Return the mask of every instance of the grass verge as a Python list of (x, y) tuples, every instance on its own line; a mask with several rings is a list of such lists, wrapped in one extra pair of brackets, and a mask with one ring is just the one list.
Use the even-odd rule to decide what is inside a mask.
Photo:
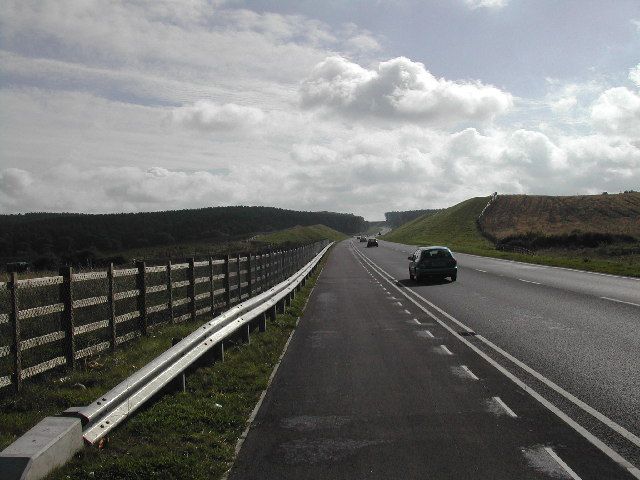
[[(121, 479), (204, 479), (219, 478), (232, 465), (236, 442), (246, 426), (247, 419), (261, 394), (289, 336), (302, 312), (307, 299), (327, 256), (284, 314), (278, 316), (275, 322), (269, 322), (265, 333), (252, 332), (251, 344), (225, 343), (225, 361), (196, 368), (187, 375), (187, 393), (167, 393), (143, 409), (113, 432), (102, 449), (84, 448), (71, 462), (49, 475), (51, 479), (91, 479), (98, 478)], [(5, 447), (45, 416), (58, 413), (70, 406), (88, 404), (170, 346), (172, 337), (184, 337), (200, 324), (183, 324), (166, 328), (153, 337), (140, 340), (126, 350), (103, 358), (85, 370), (72, 373), (61, 381), (59, 388), (53, 389), (50, 385), (35, 383), (25, 386), (24, 392), (0, 400), (0, 447)]]

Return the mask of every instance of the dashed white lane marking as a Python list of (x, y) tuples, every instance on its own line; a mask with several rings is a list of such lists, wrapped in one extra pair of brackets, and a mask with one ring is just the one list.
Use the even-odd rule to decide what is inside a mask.
[(635, 306), (640, 307), (640, 304), (635, 303), (621, 300), (616, 299), (607, 297), (601, 297), (599, 298), (603, 299), (619, 303)]
[(405, 308), (404, 313), (409, 314), (410, 314), (412, 313), (408, 310), (406, 309)]
[[(636, 467), (625, 458), (606, 444), (536, 391), (482, 351), (464, 338), (457, 335), (455, 330), (389, 280), (390, 276), (387, 272), (368, 258), (358, 252), (367, 263), (401, 294), (472, 350), (475, 352), (558, 417), (602, 452), (621, 466), (634, 477), (640, 480), (640, 469)], [(565, 390), (533, 369), (488, 340), (480, 335), (475, 337), (500, 354), (541, 381), (580, 408), (590, 414), (637, 446), (640, 446), (640, 438)], [(462, 328), (469, 329), (467, 326), (411, 289), (407, 289), (407, 291), (449, 319)]]
[(430, 332), (432, 331), (426, 330), (425, 331), (425, 335), (426, 335), (431, 338), (434, 338), (434, 335)]
[(401, 306), (402, 306), (402, 303), (398, 301), (399, 302), (395, 302), (394, 305)]
[(505, 410), (508, 415), (514, 418), (518, 417), (516, 413), (510, 408), (506, 405), (500, 397), (494, 396), (496, 397), (492, 397), (495, 402), (504, 410)]
[(557, 455), (553, 449), (549, 447), (544, 447), (545, 451), (568, 473), (573, 480), (582, 480), (563, 460)]
[(468, 375), (470, 377), (475, 380), (479, 380), (479, 376), (478, 378), (467, 366), (463, 365), (461, 367)]
[(419, 319), (415, 318), (413, 320), (416, 324), (421, 325), (421, 323), (417, 320)]
[(449, 355), (453, 355), (453, 353), (444, 345), (440, 345), (440, 347), (443, 351), (445, 354)]
[(485, 270), (475, 268), (475, 270), (483, 273), (487, 273), (487, 271)]
[(530, 281), (531, 280), (522, 279), (518, 278), (518, 280), (522, 282), (534, 284), (538, 285), (542, 284), (540, 282)]

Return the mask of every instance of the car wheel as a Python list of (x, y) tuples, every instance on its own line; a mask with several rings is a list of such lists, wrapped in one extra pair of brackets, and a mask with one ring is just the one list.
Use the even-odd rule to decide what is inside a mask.
[(414, 278), (417, 283), (420, 283), (422, 278), (423, 277), (419, 276), (416, 272), (416, 276), (415, 274)]
[(409, 274), (410, 280), (414, 280), (414, 276), (411, 272), (411, 270), (409, 270)]
[(450, 277), (451, 278), (451, 282), (455, 282), (457, 279), (457, 274), (455, 274)]

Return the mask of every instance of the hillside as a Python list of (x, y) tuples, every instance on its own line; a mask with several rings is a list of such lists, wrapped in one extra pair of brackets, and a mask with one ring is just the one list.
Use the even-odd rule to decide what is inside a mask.
[(564, 197), (522, 196), (518, 195), (500, 196), (486, 211), (481, 222), (489, 235), (494, 235), (503, 247), (522, 246), (536, 251), (536, 255), (525, 255), (508, 251), (496, 250), (494, 244), (482, 235), (476, 225), (476, 219), (488, 201), (489, 197), (472, 198), (432, 215), (426, 215), (404, 225), (382, 237), (386, 240), (415, 245), (447, 245), (455, 251), (600, 272), (640, 277), (640, 254), (638, 201), (640, 194), (636, 193), (627, 194)]
[(305, 243), (313, 242), (325, 239), (335, 241), (339, 241), (348, 237), (346, 235), (331, 228), (324, 225), (301, 226), (299, 225), (291, 228), (266, 235), (259, 235), (253, 240), (256, 242), (280, 245), (282, 244)]
[(429, 212), (381, 237), (386, 240), (402, 243), (419, 245), (445, 245), (457, 250), (479, 253), (493, 249), (492, 244), (481, 235), (476, 226), (475, 220), (487, 203), (489, 197), (477, 197), (465, 201), (451, 207), (433, 213)]
[(0, 262), (19, 261), (35, 262), (39, 260), (51, 269), (58, 263), (84, 265), (104, 256), (131, 250), (202, 242), (219, 243), (248, 238), (259, 233), (281, 230), (299, 225), (305, 226), (322, 224), (347, 234), (357, 233), (366, 228), (366, 223), (362, 217), (349, 214), (326, 212), (306, 212), (267, 207), (234, 206), (175, 211), (95, 215), (38, 213), (19, 215), (0, 215)]
[(627, 235), (640, 239), (640, 192), (632, 192), (618, 194), (571, 196), (503, 195), (499, 195), (485, 213), (481, 221), (483, 230), (498, 240), (513, 236), (525, 235), (531, 233), (542, 235), (568, 235), (576, 232), (621, 235)]
[(396, 228), (401, 226), (407, 223), (423, 216), (427, 214), (431, 214), (435, 213), (439, 211), (439, 209), (426, 209), (422, 210), (398, 211), (385, 212), (385, 221), (388, 227), (392, 228)]

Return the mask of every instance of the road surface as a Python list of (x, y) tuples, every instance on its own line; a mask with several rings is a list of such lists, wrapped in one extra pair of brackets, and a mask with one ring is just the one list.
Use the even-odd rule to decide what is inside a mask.
[[(334, 248), (287, 351), (244, 442), (229, 478), (336, 479), (430, 478), (437, 479), (527, 479), (550, 478), (612, 479), (639, 478), (638, 404), (637, 337), (628, 338), (617, 329), (638, 330), (638, 312), (632, 304), (607, 301), (576, 286), (564, 288), (540, 281), (540, 277), (515, 278), (503, 263), (493, 267), (477, 257), (460, 257), (459, 281), (417, 285), (407, 279), (408, 247), (385, 243), (376, 249), (346, 240)], [(532, 270), (516, 264), (513, 269)], [(623, 300), (634, 300), (633, 292)]]

